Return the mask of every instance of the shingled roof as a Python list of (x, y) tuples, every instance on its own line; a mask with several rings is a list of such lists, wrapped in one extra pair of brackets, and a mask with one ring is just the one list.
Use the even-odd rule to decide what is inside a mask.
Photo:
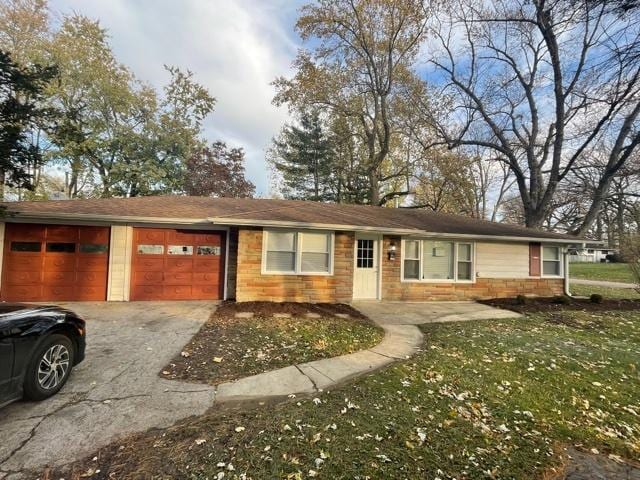
[(0, 204), (6, 210), (9, 220), (23, 218), (49, 220), (59, 219), (98, 220), (116, 223), (127, 222), (157, 222), (183, 224), (195, 223), (227, 225), (280, 226), (304, 226), (340, 230), (367, 230), (403, 234), (439, 234), (484, 237), (509, 237), (515, 239), (536, 239), (580, 243), (585, 240), (572, 236), (511, 225), (473, 219), (466, 217), (436, 213), (420, 209), (396, 208), (271, 199), (252, 199), (168, 196), (62, 200), (56, 201), (6, 202)]

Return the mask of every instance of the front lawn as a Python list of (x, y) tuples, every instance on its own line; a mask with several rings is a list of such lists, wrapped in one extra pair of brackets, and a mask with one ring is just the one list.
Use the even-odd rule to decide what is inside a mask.
[(627, 283), (633, 283), (633, 279), (631, 271), (627, 263), (571, 263), (569, 267), (570, 277), (578, 279), (598, 280), (607, 281)]
[(221, 305), (202, 328), (173, 360), (161, 372), (162, 378), (217, 384), (287, 366), (346, 354), (373, 347), (382, 340), (383, 331), (359, 312), (347, 305), (337, 304), (321, 304), (250, 302), (245, 303), (227, 302)]
[(581, 296), (589, 296), (594, 293), (602, 295), (604, 297), (614, 299), (633, 299), (635, 300), (640, 299), (640, 295), (636, 290), (632, 289), (613, 288), (587, 285), (570, 284), (570, 291), (572, 295)]
[[(635, 460), (640, 460), (640, 311), (560, 311), (532, 313), (522, 319), (424, 325), (425, 349), (415, 357), (332, 391), (273, 405), (216, 406), (209, 414), (183, 422), (166, 430), (151, 431), (111, 445), (71, 467), (77, 473), (90, 471), (94, 478), (153, 478), (218, 479), (309, 478), (344, 479), (389, 478), (430, 479), (539, 478), (557, 473), (563, 466), (563, 446), (576, 445), (585, 452), (598, 452)], [(72, 472), (51, 472), (51, 478), (71, 478)]]

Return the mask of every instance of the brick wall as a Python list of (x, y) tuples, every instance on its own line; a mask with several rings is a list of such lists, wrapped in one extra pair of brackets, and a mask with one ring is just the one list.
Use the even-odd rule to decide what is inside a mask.
[(238, 234), (237, 268), (235, 293), (236, 301), (287, 301), (310, 302), (348, 302), (352, 300), (353, 277), (353, 254), (354, 234), (347, 232), (335, 232), (334, 268), (334, 276), (312, 275), (261, 275), (262, 247), (262, 229), (240, 228)]
[[(526, 295), (549, 296), (561, 295), (563, 291), (563, 279), (523, 278), (512, 279), (504, 278), (477, 278), (475, 283), (443, 283), (401, 282), (401, 241), (400, 237), (385, 236), (383, 241), (382, 280), (382, 299), (394, 301), (404, 300), (409, 301), (458, 300), (507, 297), (513, 297), (520, 294)], [(392, 241), (396, 246), (396, 259), (391, 262), (386, 254)]]

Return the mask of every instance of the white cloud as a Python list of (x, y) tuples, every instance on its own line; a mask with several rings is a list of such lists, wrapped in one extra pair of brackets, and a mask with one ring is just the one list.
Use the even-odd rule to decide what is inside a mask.
[(83, 0), (50, 0), (52, 10), (67, 13), (74, 11), (98, 19), (110, 33), (112, 46), (118, 59), (134, 71), (139, 78), (159, 88), (168, 80), (162, 65), (173, 65), (193, 71), (197, 80), (208, 88), (217, 99), (216, 110), (206, 124), (206, 132), (209, 140), (222, 139), (234, 146), (243, 146), (247, 153), (247, 169), (249, 178), (257, 185), (259, 193), (267, 193), (267, 171), (264, 159), (265, 149), (288, 116), (286, 109), (279, 109), (270, 104), (275, 92), (270, 84), (276, 76), (288, 74), (297, 48), (297, 38), (293, 30), (298, 3), (284, 0), (261, 1), (257, 0), (136, 0), (87, 1)]

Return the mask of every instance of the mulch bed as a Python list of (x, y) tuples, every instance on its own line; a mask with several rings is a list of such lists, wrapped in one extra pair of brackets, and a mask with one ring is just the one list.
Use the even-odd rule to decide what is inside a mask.
[(564, 303), (558, 302), (556, 298), (540, 297), (527, 298), (526, 303), (520, 304), (513, 298), (500, 298), (485, 300), (481, 300), (480, 303), (499, 308), (515, 311), (521, 313), (557, 312), (564, 311), (591, 311), (595, 312), (612, 311), (632, 311), (640, 309), (640, 300), (627, 300), (603, 299), (601, 303), (593, 303), (587, 298), (579, 298), (571, 297)]
[(235, 313), (244, 312), (253, 312), (257, 315), (269, 316), (274, 314), (283, 313), (291, 314), (291, 316), (303, 316), (308, 313), (315, 313), (325, 316), (334, 316), (337, 314), (346, 314), (355, 319), (362, 319), (368, 321), (367, 317), (360, 312), (349, 305), (338, 303), (314, 303), (280, 302), (240, 302), (226, 301), (219, 306), (215, 313), (217, 317), (233, 317)]
[[(186, 346), (159, 372), (162, 378), (209, 384), (214, 385), (287, 366), (350, 353), (372, 347), (382, 339), (382, 331), (360, 312), (345, 304), (278, 303), (272, 302), (223, 302)], [(235, 315), (253, 313), (251, 317)]]

